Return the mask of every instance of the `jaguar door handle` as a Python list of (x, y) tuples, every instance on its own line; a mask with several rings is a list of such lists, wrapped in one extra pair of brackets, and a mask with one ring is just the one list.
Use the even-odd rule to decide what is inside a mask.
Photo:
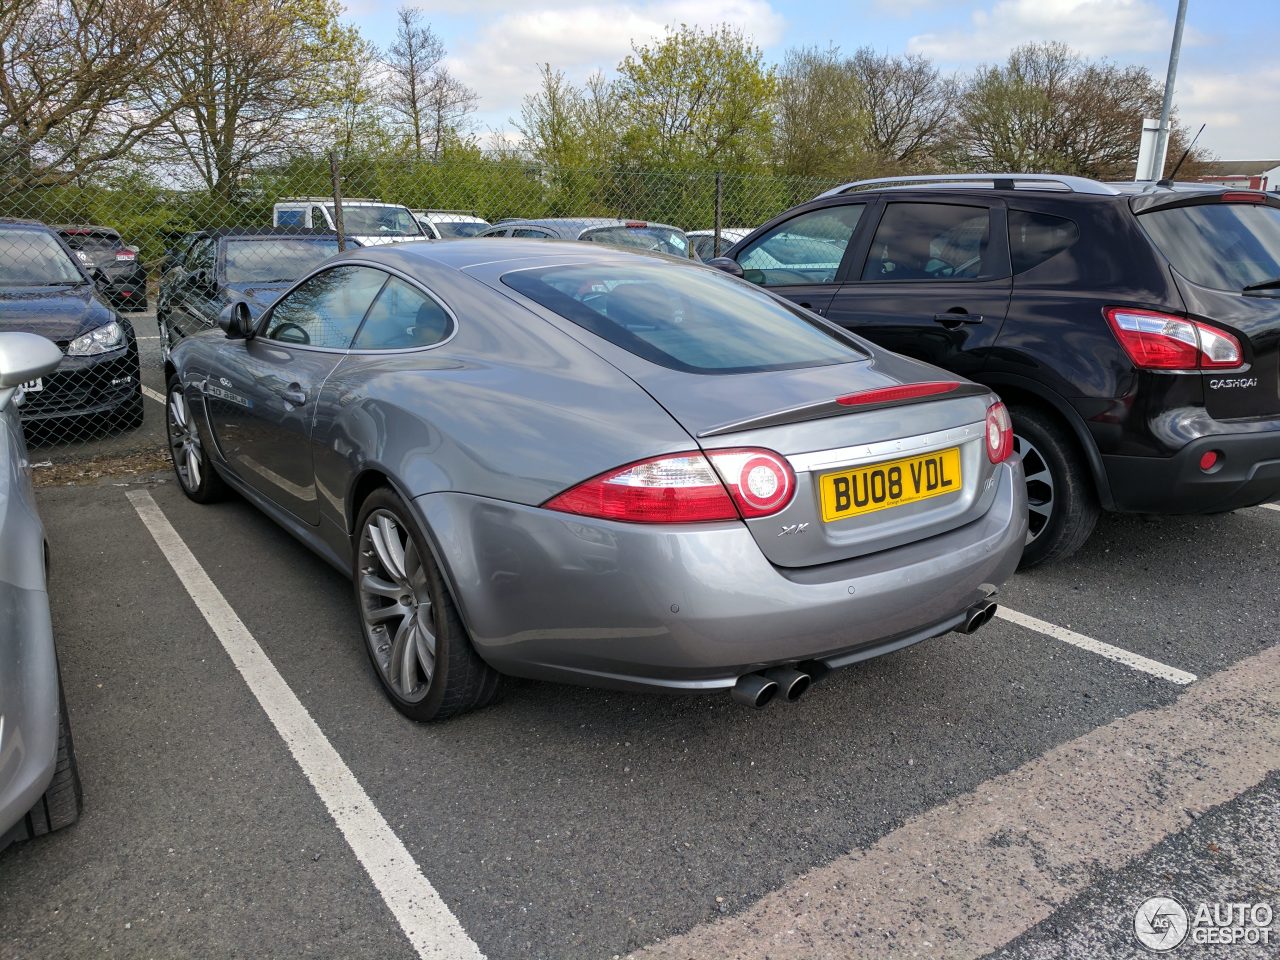
[(294, 406), (303, 406), (307, 401), (307, 395), (298, 384), (291, 384), (288, 388), (284, 389), (280, 394), (286, 402)]
[(945, 325), (974, 324), (978, 324), (982, 323), (984, 319), (983, 315), (973, 315), (966, 313), (953, 312), (934, 314), (933, 321)]

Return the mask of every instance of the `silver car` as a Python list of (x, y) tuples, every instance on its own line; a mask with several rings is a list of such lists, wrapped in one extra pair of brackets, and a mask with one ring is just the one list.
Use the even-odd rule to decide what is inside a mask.
[(397, 709), (418, 720), (444, 717), (491, 701), (501, 673), (604, 686), (690, 691), (726, 690), (750, 705), (797, 696), (821, 673), (954, 630), (972, 631), (992, 617), (996, 590), (1015, 569), (1026, 533), (1024, 486), (1004, 408), (988, 390), (872, 345), (769, 293), (708, 267), (586, 244), (475, 239), (350, 251), (299, 282), (258, 319), (232, 304), (218, 330), (188, 338), (174, 349), (168, 375), (169, 434), (178, 480), (190, 498), (204, 503), (233, 488), (352, 579), (362, 633), (378, 677)]
[(26, 332), (0, 332), (0, 850), (12, 842), (68, 825), (78, 818), (81, 807), (81, 790), (69, 725), (62, 696), (54, 647), (46, 582), (46, 554), (43, 528), (37, 514), (25, 444), (17, 413), (26, 386), (50, 374), (63, 359), (61, 351), (49, 340)]
[(660, 253), (683, 258), (689, 257), (691, 250), (689, 239), (681, 229), (672, 226), (647, 221), (584, 217), (574, 218), (507, 219), (475, 235), (487, 238), (559, 239), (598, 243), (628, 249)]

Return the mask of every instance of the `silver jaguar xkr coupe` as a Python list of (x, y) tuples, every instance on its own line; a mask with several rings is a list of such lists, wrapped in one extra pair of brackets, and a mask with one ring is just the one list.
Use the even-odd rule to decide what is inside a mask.
[(689, 262), (573, 242), (480, 239), (356, 249), (325, 262), (255, 318), (239, 303), (225, 309), (219, 329), (184, 339), (168, 362), (168, 428), (176, 473), (188, 497), (202, 503), (234, 489), (352, 578), (363, 639), (385, 691), (398, 709), (419, 720), (442, 718), (490, 702), (504, 674), (605, 686), (693, 691), (727, 690), (751, 705), (798, 697), (824, 672), (955, 630), (973, 631), (992, 617), (997, 589), (1016, 567), (1026, 535), (1024, 485), (1006, 410), (990, 391), (873, 345), (755, 286)]

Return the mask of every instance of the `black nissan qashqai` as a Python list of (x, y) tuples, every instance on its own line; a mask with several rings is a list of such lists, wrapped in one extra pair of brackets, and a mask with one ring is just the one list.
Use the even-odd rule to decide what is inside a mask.
[(1186, 183), (1104, 183), (1065, 175), (982, 175), (882, 179), (848, 184), (781, 214), (736, 244), (715, 265), (758, 283), (894, 351), (928, 361), (995, 389), (1009, 407), (1027, 479), (1031, 521), (1023, 567), (1068, 556), (1088, 539), (1100, 510), (1176, 514), (1213, 513), (1251, 506), (1280, 496), (1280, 195)]

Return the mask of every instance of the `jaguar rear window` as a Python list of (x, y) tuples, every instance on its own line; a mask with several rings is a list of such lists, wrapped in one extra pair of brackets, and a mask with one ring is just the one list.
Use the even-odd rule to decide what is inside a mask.
[(763, 292), (720, 273), (690, 266), (604, 262), (514, 271), (503, 276), (501, 282), (535, 302), (629, 352), (667, 368), (702, 374), (728, 374), (829, 365), (866, 359), (866, 354), (853, 340), (802, 311), (782, 303)]

